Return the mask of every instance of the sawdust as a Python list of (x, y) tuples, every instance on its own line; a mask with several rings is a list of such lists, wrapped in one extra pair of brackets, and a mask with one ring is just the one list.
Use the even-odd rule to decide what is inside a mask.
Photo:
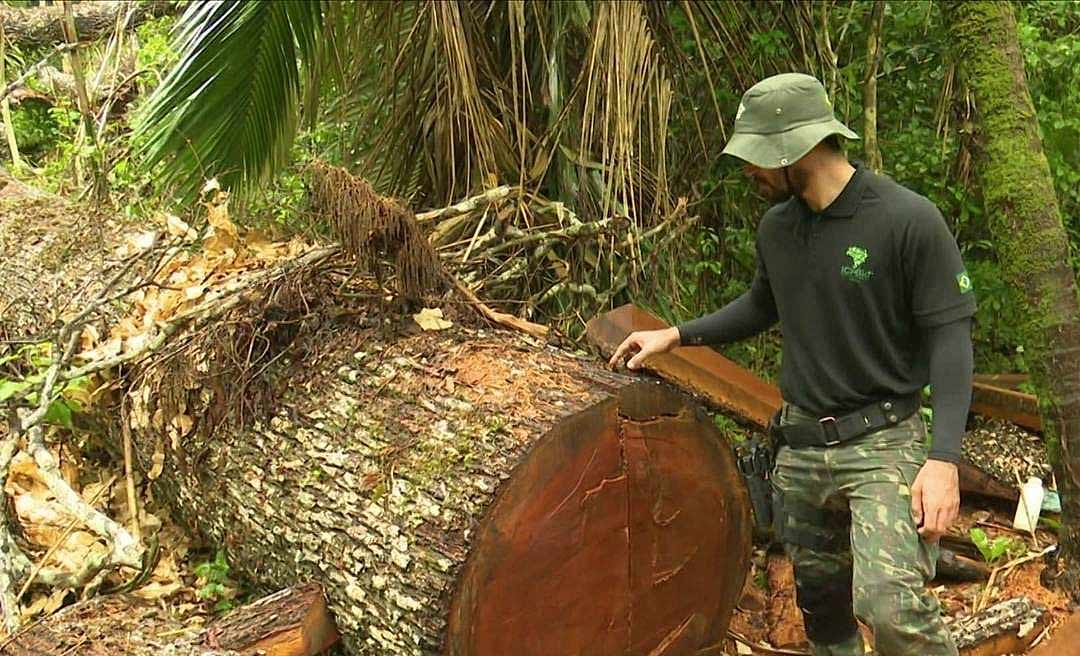
[(560, 352), (552, 350), (538, 360), (520, 348), (507, 349), (498, 345), (472, 344), (453, 350), (446, 365), (453, 370), (456, 381), (470, 388), (467, 394), (472, 399), (492, 398), (498, 400), (515, 400), (518, 411), (528, 418), (539, 414), (531, 404), (543, 398), (536, 396), (536, 391), (560, 392), (568, 396), (584, 392), (581, 381), (565, 373), (565, 369), (568, 365), (566, 357)]

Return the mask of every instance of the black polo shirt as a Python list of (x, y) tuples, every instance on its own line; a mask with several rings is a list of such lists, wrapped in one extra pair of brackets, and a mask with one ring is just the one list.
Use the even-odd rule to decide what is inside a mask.
[(780, 390), (784, 399), (819, 415), (839, 414), (885, 398), (916, 392), (928, 383), (929, 365), (920, 330), (974, 315), (975, 297), (955, 240), (937, 209), (928, 199), (856, 164), (856, 171), (840, 195), (819, 214), (814, 212), (798, 197), (772, 207), (763, 217), (757, 232), (758, 269), (749, 294), (757, 306), (779, 317), (783, 338)]

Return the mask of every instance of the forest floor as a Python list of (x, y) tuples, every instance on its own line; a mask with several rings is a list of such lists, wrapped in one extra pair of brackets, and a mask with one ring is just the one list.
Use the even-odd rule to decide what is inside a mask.
[[(144, 477), (136, 473), (141, 531), (154, 534), (161, 547), (160, 559), (147, 583), (127, 594), (102, 597), (79, 607), (78, 613), (64, 613), (62, 622), (49, 621), (49, 633), (74, 655), (145, 653), (141, 649), (195, 636), (226, 606), (244, 601), (244, 591), (227, 578), (227, 569), (208, 572), (201, 564), (212, 561), (214, 553), (207, 546), (196, 544), (185, 530), (170, 520), (166, 510), (156, 502)], [(787, 654), (806, 653), (806, 636), (795, 600), (791, 563), (783, 554), (757, 549), (747, 576), (743, 596), (729, 627), (740, 641)], [(1000, 569), (990, 590), (984, 582), (964, 583), (933, 581), (928, 587), (941, 602), (947, 623), (1005, 599), (1025, 596), (1046, 607), (1051, 617), (1043, 639), (1069, 614), (1069, 600), (1061, 593), (1045, 588), (1039, 579), (1045, 564), (1038, 558), (1007, 570), (1008, 556), (991, 566)], [(70, 523), (40, 481), (32, 459), (16, 459), (6, 490), (12, 498), (29, 540), (38, 545), (62, 544), (52, 555), (58, 565), (73, 566), (102, 546), (85, 530), (72, 530), (64, 540), (60, 538)], [(552, 385), (552, 371), (509, 370), (499, 352), (481, 349), (462, 353), (454, 361), (454, 375), (442, 384), (457, 384), (515, 395), (515, 391), (535, 385)], [(61, 454), (71, 481), (87, 499), (95, 499), (121, 522), (131, 525), (121, 466), (83, 458), (65, 449)], [(1021, 535), (1011, 529), (1011, 512), (1003, 506), (966, 506), (951, 533), (961, 538), (973, 528), (982, 528), (991, 539), (1001, 536), (1023, 541), (1029, 554), (1054, 543), (1054, 533), (1041, 529), (1034, 537)], [(25, 617), (46, 617), (76, 600), (75, 591), (32, 592)], [(1024, 433), (1019, 429), (996, 422), (990, 425), (998, 432)], [(112, 576), (104, 588), (123, 582), (118, 576)], [(732, 643), (729, 654), (743, 653)], [(499, 339), (494, 339), (491, 347), (497, 350)], [(8, 654), (0, 640), (0, 654)]]
[[(729, 629), (745, 644), (762, 645), (786, 653), (808, 653), (805, 630), (795, 599), (795, 587), (791, 561), (781, 553), (758, 550), (748, 574), (742, 599), (735, 612)], [(1044, 586), (1040, 578), (1047, 564), (1038, 558), (1009, 567), (1012, 561), (1005, 557), (990, 566), (996, 572), (994, 585), (988, 588), (986, 582), (955, 582), (936, 579), (927, 586), (941, 604), (946, 623), (950, 623), (1001, 601), (1025, 596), (1046, 608), (1049, 616), (1047, 626), (1032, 647), (1044, 641), (1074, 610), (1065, 594)], [(1055, 543), (1055, 534), (1046, 530), (1038, 530), (1034, 539), (1011, 529), (1012, 514), (1001, 507), (985, 508), (965, 507), (949, 534), (956, 536), (967, 536), (972, 528), (982, 528), (991, 539), (1002, 537), (1020, 540), (1026, 543), (1028, 553), (1036, 553)], [(868, 646), (872, 644), (872, 633), (865, 627), (861, 627)], [(730, 653), (743, 653), (733, 648)]]

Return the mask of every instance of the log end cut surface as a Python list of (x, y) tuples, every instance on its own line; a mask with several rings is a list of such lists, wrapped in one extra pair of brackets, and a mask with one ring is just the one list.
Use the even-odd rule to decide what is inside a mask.
[(463, 655), (637, 654), (656, 655), (690, 654), (722, 637), (743, 583), (751, 546), (749, 503), (727, 443), (688, 398), (664, 385), (641, 383), (625, 387), (618, 395), (560, 423), (545, 436), (515, 472), (482, 524), (452, 604), (446, 652)]

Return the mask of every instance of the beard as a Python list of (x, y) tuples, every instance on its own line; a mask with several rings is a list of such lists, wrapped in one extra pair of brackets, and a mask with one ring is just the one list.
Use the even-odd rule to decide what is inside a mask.
[(755, 179), (758, 192), (765, 199), (773, 203), (781, 203), (791, 198), (792, 193), (788, 186), (782, 182), (779, 186), (768, 180), (763, 178)]

